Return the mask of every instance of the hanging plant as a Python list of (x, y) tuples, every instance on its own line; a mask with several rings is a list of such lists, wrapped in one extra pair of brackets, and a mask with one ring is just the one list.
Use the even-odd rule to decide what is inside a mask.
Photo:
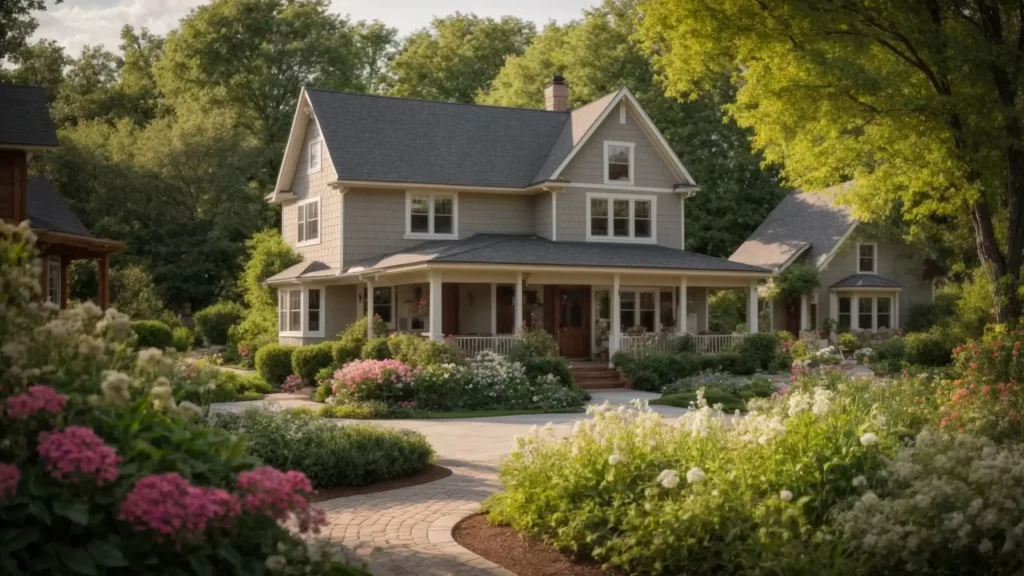
[(766, 292), (766, 296), (771, 300), (785, 299), (811, 293), (820, 286), (820, 277), (817, 269), (812, 266), (802, 263), (795, 263), (773, 279)]

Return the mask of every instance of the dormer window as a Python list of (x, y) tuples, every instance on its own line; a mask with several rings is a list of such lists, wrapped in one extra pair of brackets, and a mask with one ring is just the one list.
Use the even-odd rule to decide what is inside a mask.
[(858, 273), (877, 274), (877, 248), (876, 244), (870, 243), (858, 244)]
[(308, 172), (310, 173), (319, 172), (321, 168), (321, 141), (319, 138), (309, 142), (308, 157)]
[(605, 183), (616, 183), (633, 184), (634, 161), (634, 144), (623, 142), (605, 142)]

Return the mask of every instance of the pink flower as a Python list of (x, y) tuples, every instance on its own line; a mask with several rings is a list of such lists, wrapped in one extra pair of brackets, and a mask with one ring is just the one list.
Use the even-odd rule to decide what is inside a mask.
[(6, 401), (6, 412), (9, 417), (15, 419), (23, 419), (40, 412), (44, 412), (56, 415), (61, 413), (67, 401), (67, 397), (56, 392), (52, 387), (43, 385), (33, 385), (24, 393), (10, 397)]
[(378, 385), (388, 385), (400, 388), (412, 383), (414, 375), (413, 370), (400, 361), (392, 359), (386, 360), (367, 360), (352, 362), (337, 370), (334, 374), (334, 381), (352, 391), (359, 383), (368, 381)]
[(17, 466), (12, 464), (0, 463), (0, 500), (16, 494), (18, 485), (21, 478), (21, 474), (20, 470)]
[(294, 392), (300, 389), (303, 384), (303, 380), (301, 376), (294, 374), (288, 376), (282, 385), (280, 389), (284, 392)]
[(230, 528), (231, 523), (241, 512), (241, 504), (237, 497), (223, 489), (194, 486), (176, 472), (145, 476), (138, 481), (120, 506), (118, 518), (131, 524), (137, 532), (151, 531), (158, 542), (169, 540), (176, 542), (199, 539), (208, 527)]
[(42, 440), (37, 449), (40, 456), (47, 464), (47, 471), (54, 477), (61, 480), (77, 474), (82, 474), (95, 480), (97, 485), (102, 485), (117, 478), (119, 474), (118, 466), (121, 460), (114, 449), (109, 446), (91, 429), (79, 426), (71, 426), (62, 431), (50, 434), (41, 435)]
[(310, 482), (304, 473), (296, 471), (283, 472), (270, 467), (260, 467), (239, 474), (235, 484), (242, 495), (243, 508), (248, 512), (265, 515), (279, 521), (287, 520), (290, 512), (294, 514), (302, 532), (317, 532), (327, 522), (323, 511), (310, 507), (308, 497), (314, 493)]

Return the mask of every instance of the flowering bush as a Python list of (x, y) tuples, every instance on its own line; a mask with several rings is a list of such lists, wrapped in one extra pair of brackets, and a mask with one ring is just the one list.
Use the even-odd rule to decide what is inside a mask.
[(413, 372), (408, 366), (396, 359), (380, 360), (367, 359), (351, 362), (336, 371), (333, 378), (333, 393), (357, 401), (366, 401), (379, 400), (387, 402), (394, 402), (410, 399), (412, 391)]
[(281, 386), (281, 391), (291, 393), (299, 390), (304, 386), (304, 381), (302, 377), (296, 374), (292, 374), (285, 379)]
[(873, 350), (869, 347), (860, 348), (854, 351), (854, 359), (858, 362), (862, 364), (868, 364), (873, 354)]
[[(176, 398), (181, 369), (157, 349), (132, 350), (133, 334), (128, 318), (112, 310), (104, 312), (90, 303), (62, 313), (41, 301), (33, 238), (26, 224), (15, 228), (0, 224), (0, 411), (0, 573), (104, 574), (247, 574), (264, 573), (271, 557), (280, 556), (302, 573), (361, 574), (324, 556), (307, 554), (304, 541), (265, 512), (240, 506), (246, 493), (238, 484), (239, 477), (257, 463), (245, 454), (245, 444), (225, 431), (203, 426), (199, 406)], [(313, 513), (306, 527), (313, 531), (321, 518)], [(294, 514), (310, 506), (293, 500)]]

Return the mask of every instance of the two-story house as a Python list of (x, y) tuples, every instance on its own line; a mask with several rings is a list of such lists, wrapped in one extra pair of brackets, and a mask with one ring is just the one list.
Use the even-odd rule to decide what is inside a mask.
[(706, 332), (708, 288), (747, 289), (750, 331), (757, 331), (757, 283), (772, 274), (763, 268), (685, 251), (685, 206), (699, 187), (633, 95), (625, 88), (571, 111), (568, 86), (559, 75), (547, 86), (545, 111), (417, 100), (307, 89), (301, 92), (277, 184), (267, 201), (282, 205), (282, 234), (304, 261), (267, 280), (278, 289), (280, 342), (303, 344), (329, 339), (362, 314), (377, 314), (394, 330), (417, 332), (436, 339), (449, 336), (469, 353), (485, 348), (507, 350), (521, 325), (542, 327), (556, 336), (565, 357), (591, 357), (605, 344), (614, 352), (642, 333)]
[(882, 237), (862, 227), (849, 208), (838, 201), (849, 185), (844, 184), (817, 192), (796, 191), (784, 198), (755, 231), (730, 257), (732, 261), (768, 268), (779, 274), (797, 261), (812, 266), (819, 271), (820, 288), (810, 294), (774, 302), (771, 307), (773, 328), (797, 334), (808, 330), (821, 331), (827, 317), (833, 320), (838, 331), (896, 333), (908, 320), (913, 305), (931, 303), (934, 298), (934, 279), (940, 270), (921, 251), (905, 243)]
[(54, 149), (58, 146), (57, 134), (49, 113), (47, 91), (40, 87), (13, 85), (0, 85), (0, 220), (17, 223), (28, 220), (37, 240), (42, 262), (40, 280), (44, 299), (65, 308), (67, 304), (67, 268), (71, 261), (81, 259), (96, 259), (99, 264), (97, 303), (105, 309), (109, 304), (109, 255), (125, 249), (124, 243), (93, 236), (44, 178), (28, 176), (28, 161), (32, 154)]

